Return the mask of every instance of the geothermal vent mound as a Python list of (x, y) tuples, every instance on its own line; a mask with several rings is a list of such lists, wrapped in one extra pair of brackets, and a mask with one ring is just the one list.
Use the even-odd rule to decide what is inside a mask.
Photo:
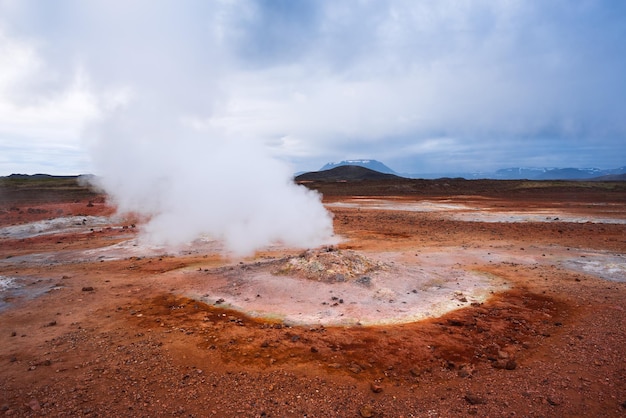
[(353, 251), (348, 250), (342, 251), (330, 246), (321, 250), (308, 250), (297, 256), (287, 258), (272, 273), (276, 275), (286, 275), (295, 276), (315, 281), (330, 283), (351, 281), (353, 280), (364, 285), (368, 285), (370, 280), (367, 274), (382, 270), (388, 270), (390, 266), (382, 262), (372, 260)]

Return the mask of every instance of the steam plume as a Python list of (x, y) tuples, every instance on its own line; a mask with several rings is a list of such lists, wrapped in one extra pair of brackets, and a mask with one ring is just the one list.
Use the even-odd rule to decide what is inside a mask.
[(288, 167), (267, 154), (263, 148), (251, 142), (220, 140), (198, 134), (185, 137), (185, 129), (182, 125), (178, 136), (148, 140), (137, 138), (129, 141), (127, 135), (103, 138), (95, 146), (93, 155), (101, 176), (97, 178), (98, 183), (112, 198), (122, 212), (134, 212), (148, 216), (149, 220), (142, 228), (142, 237), (152, 243), (173, 246), (184, 244), (206, 234), (213, 238), (223, 240), (227, 250), (237, 255), (244, 255), (275, 242), (298, 247), (311, 247), (327, 243), (332, 235), (332, 219), (321, 203), (319, 194), (293, 183)]
[(290, 246), (310, 247), (325, 243), (332, 235), (332, 220), (317, 194), (293, 183), (291, 169), (270, 154), (264, 143), (267, 139), (251, 133), (245, 137), (234, 134), (228, 127), (217, 128), (210, 122), (217, 111), (229, 105), (229, 95), (224, 91), (223, 80), (236, 66), (231, 47), (224, 40), (231, 7), (226, 2), (200, 8), (203, 18), (197, 19), (198, 9), (179, 6), (178, 2), (131, 2), (122, 12), (116, 3), (98, 1), (77, 4), (63, 26), (79, 30), (80, 37), (59, 36), (55, 44), (60, 48), (79, 51), (77, 56), (94, 89), (100, 93), (100, 118), (86, 130), (98, 185), (108, 193), (122, 212), (134, 212), (144, 215), (148, 221), (141, 228), (143, 238), (157, 244), (176, 246), (206, 235), (225, 241), (226, 249), (237, 254), (245, 254), (277, 241)]

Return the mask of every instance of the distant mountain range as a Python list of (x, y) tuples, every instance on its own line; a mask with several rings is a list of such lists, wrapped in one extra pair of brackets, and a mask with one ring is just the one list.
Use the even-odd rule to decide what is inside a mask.
[(618, 176), (626, 174), (626, 166), (620, 168), (603, 170), (596, 168), (522, 168), (518, 167), (514, 168), (509, 168), (497, 170), (493, 178), (500, 179), (521, 179), (544, 180), (575, 180), (600, 178), (608, 176)]
[(362, 167), (382, 173), (411, 178), (429, 178), (458, 177), (468, 179), (495, 179), (512, 180), (517, 179), (542, 180), (626, 180), (626, 166), (613, 169), (583, 168), (559, 168), (555, 167), (547, 168), (521, 167), (516, 167), (500, 169), (494, 172), (475, 172), (435, 173), (398, 173), (383, 163), (374, 159), (356, 159), (354, 160), (345, 160), (337, 163), (333, 162), (325, 164), (318, 172), (322, 172), (343, 166), (357, 166)]

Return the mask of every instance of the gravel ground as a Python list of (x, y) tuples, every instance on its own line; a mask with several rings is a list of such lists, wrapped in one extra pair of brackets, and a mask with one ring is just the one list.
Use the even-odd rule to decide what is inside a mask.
[[(263, 320), (187, 297), (192, 280), (207, 280), (207, 275), (184, 273), (201, 269), (219, 270), (240, 262), (247, 266), (272, 257), (280, 259), (299, 252), (273, 249), (244, 260), (228, 260), (215, 253), (129, 255), (118, 259), (71, 258), (85, 249), (98, 249), (133, 239), (136, 233), (128, 221), (84, 232), (69, 231), (25, 238), (0, 237), (0, 275), (22, 290), (4, 294), (0, 320), (0, 411), (4, 416), (387, 417), (525, 416), (529, 417), (624, 416), (626, 412), (626, 337), (625, 310), (626, 282), (603, 278), (602, 262), (609, 259), (612, 278), (623, 268), (626, 249), (626, 226), (622, 224), (566, 222), (470, 222), (443, 217), (436, 213), (334, 206), (336, 232), (344, 238), (338, 250), (373, 255), (393, 252), (431, 264), (440, 264), (504, 280), (511, 285), (483, 302), (468, 303), (442, 316), (412, 323), (380, 326), (289, 325), (279, 318)], [(40, 220), (45, 216), (111, 215), (111, 209), (103, 203), (73, 202), (63, 207), (57, 200), (54, 205), (36, 204), (0, 213), (1, 226)], [(553, 210), (557, 218), (568, 202), (542, 191), (541, 199), (490, 200), (446, 197), (446, 201), (501, 210)], [(601, 205), (576, 205), (576, 215), (608, 216)], [(611, 210), (626, 212), (613, 196)], [(586, 259), (594, 268), (584, 269)]]

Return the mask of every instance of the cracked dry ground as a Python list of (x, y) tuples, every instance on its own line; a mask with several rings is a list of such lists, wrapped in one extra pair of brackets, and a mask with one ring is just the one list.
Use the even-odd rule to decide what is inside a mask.
[[(175, 283), (164, 285), (157, 277), (181, 268), (216, 267), (238, 263), (215, 254), (130, 257), (108, 261), (71, 259), (63, 263), (25, 262), (23, 256), (106, 246), (132, 238), (136, 231), (121, 224), (84, 233), (51, 234), (19, 239), (0, 239), (0, 275), (33, 279), (23, 288), (39, 295), (30, 299), (26, 293), (6, 300), (0, 318), (0, 416), (58, 416), (387, 417), (526, 416), (530, 417), (621, 416), (626, 415), (626, 330), (624, 317), (626, 283), (568, 269), (550, 259), (549, 251), (600, 251), (622, 257), (626, 252), (626, 224), (546, 222), (489, 223), (458, 221), (431, 213), (344, 207), (332, 208), (336, 232), (346, 239), (338, 248), (369, 252), (404, 251), (422, 256), (432, 249), (454, 248), (449, 257), (460, 257), (459, 247), (487, 254), (536, 253), (540, 262), (520, 263), (503, 260), (473, 261), (472, 269), (506, 279), (511, 287), (482, 303), (476, 303), (439, 317), (415, 323), (374, 327), (290, 326), (279, 321), (266, 322), (180, 296)], [(489, 210), (560, 209), (566, 206), (579, 215), (593, 214), (607, 206), (626, 214), (626, 192), (622, 189), (549, 189), (518, 191), (494, 184), (463, 182), (461, 192), (455, 184), (431, 182), (417, 193), (394, 189), (395, 200), (418, 202), (424, 200), (477, 204)], [(0, 213), (3, 226), (56, 216), (110, 214), (113, 209), (92, 197), (64, 202), (62, 197), (48, 203), (35, 200), (12, 202)], [(341, 202), (356, 194), (382, 195), (379, 185), (365, 191), (345, 185), (324, 191), (327, 202)], [(256, 256), (283, 256), (286, 251), (272, 250)]]

